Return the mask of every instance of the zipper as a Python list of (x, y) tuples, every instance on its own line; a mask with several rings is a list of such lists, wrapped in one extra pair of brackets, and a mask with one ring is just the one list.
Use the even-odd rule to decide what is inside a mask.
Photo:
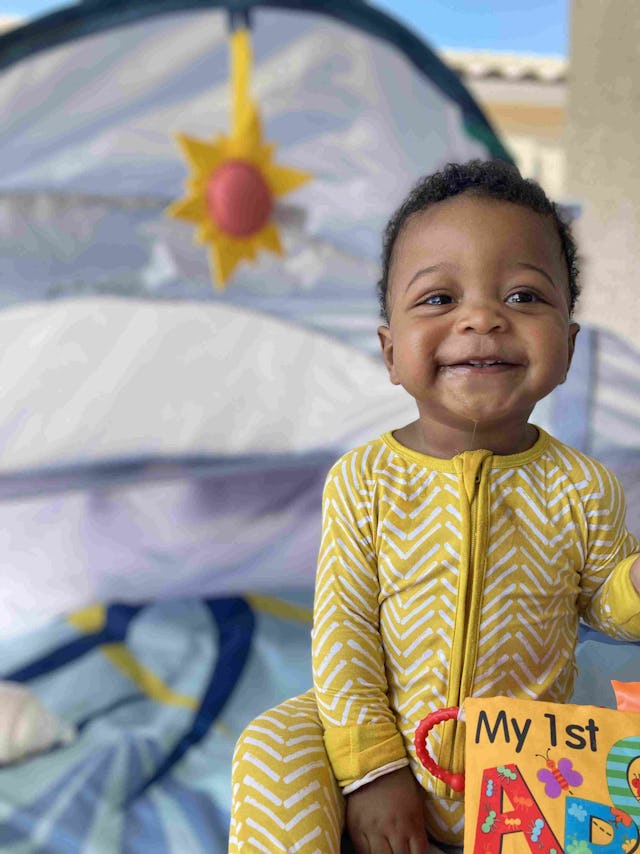
[[(447, 699), (447, 706), (460, 706), (472, 687), (475, 672), (479, 623), (480, 596), (484, 585), (484, 568), (486, 545), (486, 535), (479, 538), (479, 533), (483, 504), (488, 504), (486, 493), (491, 454), (488, 450), (461, 453), (456, 459), (460, 485), (460, 502), (468, 551), (462, 550), (458, 593), (459, 597), (455, 620), (450, 667), (450, 681)], [(455, 772), (463, 772), (464, 754), (464, 740), (462, 728), (457, 721), (446, 723), (440, 750), (440, 765)], [(452, 797), (446, 784), (437, 781), (436, 796)]]

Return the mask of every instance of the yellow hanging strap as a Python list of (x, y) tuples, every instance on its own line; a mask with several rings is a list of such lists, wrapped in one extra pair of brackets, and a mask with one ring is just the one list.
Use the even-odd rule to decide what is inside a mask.
[(250, 86), (253, 57), (249, 31), (245, 29), (237, 29), (230, 35), (232, 103), (231, 130), (230, 136), (234, 147), (238, 146), (240, 152), (253, 150), (262, 141), (262, 130), (257, 105), (250, 95)]
[(231, 61), (232, 101), (232, 116), (231, 129), (232, 135), (238, 136), (250, 101), (249, 89), (252, 60), (252, 51), (248, 31), (244, 29), (238, 29), (230, 35)]

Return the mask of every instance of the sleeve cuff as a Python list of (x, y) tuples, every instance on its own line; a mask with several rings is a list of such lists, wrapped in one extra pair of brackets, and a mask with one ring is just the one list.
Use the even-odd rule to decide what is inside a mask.
[(404, 759), (400, 759), (382, 766), (382, 767), (370, 772), (362, 779), (354, 782), (343, 788), (342, 792), (345, 796), (367, 784), (372, 782), (380, 777), (406, 766), (409, 764), (409, 760), (406, 756)]
[(407, 754), (402, 736), (393, 723), (386, 722), (361, 726), (326, 728), (324, 736), (326, 748), (330, 759), (334, 774), (340, 786), (344, 789), (359, 781), (364, 780), (371, 773), (401, 760), (407, 760)]
[(616, 568), (610, 579), (604, 598), (603, 605), (606, 618), (611, 619), (627, 631), (640, 637), (640, 595), (636, 590), (631, 580), (630, 570), (635, 561), (640, 555), (634, 554), (624, 559)]

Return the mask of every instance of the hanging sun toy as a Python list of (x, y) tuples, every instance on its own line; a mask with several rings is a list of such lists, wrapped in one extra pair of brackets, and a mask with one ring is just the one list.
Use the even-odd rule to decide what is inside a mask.
[(274, 145), (264, 142), (258, 108), (249, 93), (252, 54), (248, 30), (242, 27), (231, 34), (232, 124), (230, 136), (219, 135), (211, 143), (180, 134), (177, 138), (191, 169), (185, 198), (173, 203), (167, 210), (168, 215), (197, 223), (196, 242), (210, 245), (209, 258), (211, 273), (217, 288), (223, 288), (238, 263), (245, 259), (254, 260), (258, 251), (266, 249), (282, 256), (283, 252), (277, 228), (272, 219), (274, 198), (294, 190), (310, 179), (310, 174), (273, 163)]

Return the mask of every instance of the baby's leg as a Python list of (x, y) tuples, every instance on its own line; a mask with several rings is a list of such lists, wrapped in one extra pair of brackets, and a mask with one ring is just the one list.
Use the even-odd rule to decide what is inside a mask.
[(232, 774), (232, 793), (233, 799), (229, 849), (230, 854), (245, 854), (291, 852), (298, 854), (338, 854), (344, 819), (344, 801), (333, 775), (324, 746), (322, 729), (313, 692), (309, 691), (259, 716), (245, 730), (236, 744)]

